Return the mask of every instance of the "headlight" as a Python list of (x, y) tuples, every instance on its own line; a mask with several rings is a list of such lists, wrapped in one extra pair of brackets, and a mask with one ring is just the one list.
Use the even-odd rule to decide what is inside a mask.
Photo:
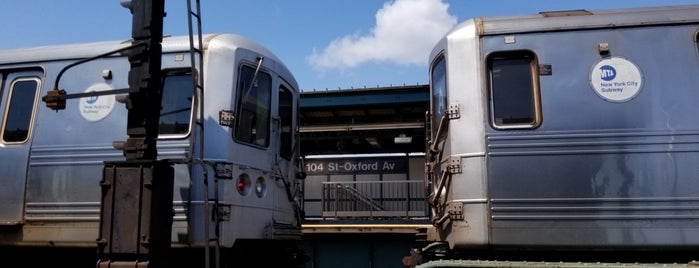
[(265, 196), (266, 192), (266, 183), (264, 178), (262, 177), (258, 177), (255, 186), (255, 192), (257, 196), (261, 198)]

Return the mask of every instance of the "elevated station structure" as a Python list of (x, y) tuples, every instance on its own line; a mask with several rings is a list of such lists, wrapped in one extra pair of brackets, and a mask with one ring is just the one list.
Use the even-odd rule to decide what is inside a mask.
[(393, 223), (413, 222), (427, 217), (427, 207), (424, 197), (423, 168), (425, 144), (425, 113), (428, 109), (429, 97), (429, 85), (406, 86), (305, 92), (301, 94), (300, 114), (301, 151), (305, 159), (304, 164), (308, 177), (305, 182), (305, 208), (307, 222), (321, 222), (335, 224), (339, 222), (370, 224), (379, 219)]
[(429, 208), (425, 199), (424, 174), (424, 157), (426, 136), (425, 114), (429, 107), (429, 85), (424, 85), (403, 86), (302, 92), (300, 100), (300, 120), (301, 152), (304, 157), (305, 170), (308, 175), (304, 182), (304, 201), (305, 221), (303, 225), (304, 241), (312, 264), (319, 267), (346, 264), (350, 267), (395, 267), (414, 245), (419, 228), (429, 228)]
[(333, 154), (350, 154), (405, 153), (424, 152), (425, 140), (425, 113), (428, 109), (429, 101), (429, 85), (415, 85), (377, 88), (345, 89), (338, 90), (302, 92), (300, 109), (301, 137), (301, 154), (307, 156)]

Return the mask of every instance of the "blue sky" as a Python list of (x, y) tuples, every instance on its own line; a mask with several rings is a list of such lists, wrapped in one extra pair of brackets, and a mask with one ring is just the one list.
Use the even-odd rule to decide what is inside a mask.
[[(517, 15), (559, 10), (582, 9), (592, 10), (620, 8), (699, 4), (698, 0), (475, 0), (360, 0), (344, 1), (322, 0), (201, 0), (202, 28), (205, 33), (222, 32), (243, 35), (264, 45), (284, 61), (296, 77), (302, 91), (423, 84), (428, 82), (427, 57), (434, 43), (453, 26), (470, 18), (479, 17)], [(0, 13), (0, 24), (4, 26), (0, 33), (0, 49), (15, 48), (100, 41), (129, 39), (131, 35), (131, 14), (119, 5), (122, 0), (16, 0), (5, 3)], [(186, 0), (167, 0), (164, 34), (169, 35), (187, 35)]]

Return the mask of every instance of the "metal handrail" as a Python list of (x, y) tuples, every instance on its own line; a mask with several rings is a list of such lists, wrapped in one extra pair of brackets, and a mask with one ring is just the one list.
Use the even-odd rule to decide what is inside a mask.
[(323, 217), (342, 218), (425, 218), (428, 214), (428, 207), (425, 199), (424, 184), (423, 180), (392, 180), (390, 181), (346, 181), (322, 182), (322, 195), (321, 204)]

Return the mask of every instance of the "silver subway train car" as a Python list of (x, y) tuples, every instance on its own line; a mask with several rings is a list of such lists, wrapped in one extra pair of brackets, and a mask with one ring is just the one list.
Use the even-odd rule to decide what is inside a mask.
[(444, 36), (433, 49), (430, 59), (431, 106), (426, 173), (437, 236), (454, 250), (485, 248), (520, 249), (625, 250), (699, 247), (699, 118), (699, 5), (593, 11), (581, 10), (546, 12), (530, 15), (470, 19), (460, 24)]
[[(203, 35), (203, 47), (192, 62), (189, 37), (165, 37), (163, 41), (162, 70), (163, 74), (163, 99), (161, 109), (157, 146), (159, 159), (170, 159), (174, 166), (172, 248), (200, 248), (214, 244), (224, 248), (259, 246), (271, 251), (275, 241), (293, 241), (300, 238), (301, 215), (297, 172), (300, 166), (298, 125), (299, 90), (296, 80), (280, 59), (259, 44), (239, 36), (228, 34)], [(0, 51), (0, 72), (2, 79), (0, 90), (0, 172), (0, 245), (4, 247), (38, 246), (94, 248), (99, 226), (103, 162), (124, 160), (123, 152), (115, 148), (115, 144), (126, 139), (127, 115), (123, 95), (100, 95), (67, 100), (66, 110), (54, 111), (45, 107), (40, 98), (53, 88), (60, 71), (69, 64), (130, 45), (128, 40)], [(126, 56), (117, 54), (77, 65), (62, 74), (59, 87), (66, 90), (68, 94), (128, 88), (129, 61)], [(203, 79), (203, 90), (197, 93), (192, 79)]]

